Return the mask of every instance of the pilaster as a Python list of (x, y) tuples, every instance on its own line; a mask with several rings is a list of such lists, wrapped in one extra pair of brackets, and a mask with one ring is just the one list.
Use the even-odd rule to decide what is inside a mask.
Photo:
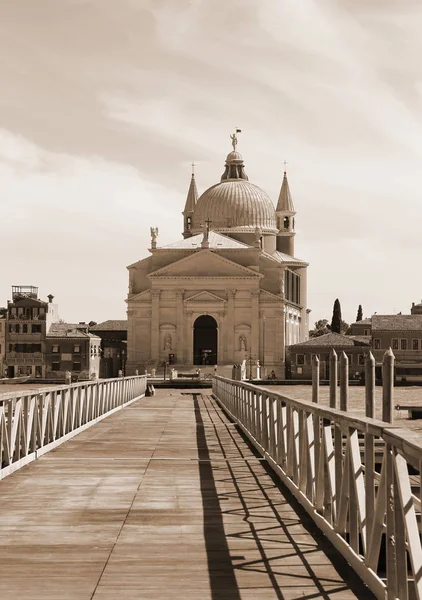
[(185, 316), (186, 314), (185, 324), (186, 322), (185, 343), (184, 347), (185, 349), (185, 363), (190, 365), (193, 364), (193, 311), (186, 311)]
[(252, 357), (259, 358), (259, 305), (260, 289), (256, 290), (251, 290), (251, 353)]
[(226, 356), (226, 360), (231, 362), (235, 362), (235, 303), (236, 291), (236, 289), (228, 290), (227, 317), (225, 325), (227, 339), (226, 340), (226, 345), (227, 351)]
[(152, 302), (151, 329), (151, 359), (158, 361), (159, 359), (159, 340), (160, 308), (160, 300), (161, 290), (151, 290)]
[(176, 325), (177, 329), (176, 334), (177, 338), (176, 347), (176, 361), (180, 363), (184, 361), (184, 295), (184, 290), (176, 290)]

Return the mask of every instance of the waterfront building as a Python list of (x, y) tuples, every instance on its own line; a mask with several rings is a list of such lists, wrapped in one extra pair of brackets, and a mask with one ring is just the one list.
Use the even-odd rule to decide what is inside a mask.
[(101, 349), (100, 372), (100, 377), (105, 378), (118, 377), (120, 371), (125, 375), (125, 367), (127, 355), (127, 320), (109, 320), (92, 326), (88, 330), (101, 338)]
[(101, 338), (93, 333), (89, 333), (85, 324), (71, 324), (60, 322), (51, 325), (46, 337), (45, 354), (45, 367), (47, 379), (65, 379), (66, 373), (70, 372), (73, 380), (79, 380), (98, 379), (100, 372), (100, 350)]
[(12, 286), (12, 300), (8, 301), (6, 317), (6, 355), (4, 361), (4, 366), (8, 377), (15, 377), (25, 375), (35, 378), (45, 378), (46, 368), (44, 359), (46, 334), (52, 323), (59, 321), (58, 308), (57, 304), (53, 303), (54, 296), (48, 295), (48, 301), (41, 300), (38, 296), (38, 288), (34, 286), (24, 286)]
[(364, 375), (365, 365), (365, 359), (368, 353), (371, 349), (371, 336), (345, 335), (331, 332), (323, 335), (311, 338), (307, 341), (289, 346), (288, 351), (288, 378), (295, 379), (312, 380), (312, 358), (315, 354), (320, 362), (320, 378), (328, 380), (329, 376), (330, 363), (329, 360), (331, 351), (334, 349), (339, 357), (343, 351), (348, 357), (349, 371), (349, 379), (362, 379)]
[(218, 365), (219, 372), (230, 374), (232, 365), (248, 359), (254, 362), (259, 361), (266, 372), (275, 371), (278, 378), (285, 378), (285, 346), (308, 338), (308, 319), (306, 278), (308, 263), (296, 257), (294, 246), (296, 213), (285, 172), (276, 207), (265, 191), (248, 180), (242, 155), (237, 151), (237, 137), (235, 133), (232, 137), (233, 150), (227, 155), (222, 179), (199, 196), (194, 173), (191, 179), (183, 214), (183, 238), (162, 248), (157, 244), (158, 228), (151, 228), (150, 256), (129, 265), (128, 324), (128, 347), (127, 374), (159, 367), (166, 363), (172, 364), (179, 370), (189, 370), (206, 365)]

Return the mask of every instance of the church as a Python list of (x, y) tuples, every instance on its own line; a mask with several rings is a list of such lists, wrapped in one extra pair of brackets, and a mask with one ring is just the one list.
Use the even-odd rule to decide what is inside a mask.
[(246, 360), (253, 364), (260, 364), (263, 377), (274, 371), (278, 379), (285, 379), (285, 346), (308, 340), (307, 277), (308, 263), (294, 256), (295, 224), (296, 214), (285, 171), (276, 208), (264, 190), (249, 181), (242, 156), (237, 150), (238, 131), (231, 136), (233, 150), (227, 155), (221, 180), (199, 196), (193, 172), (183, 213), (183, 239), (162, 247), (157, 242), (158, 228), (151, 228), (151, 244), (149, 256), (129, 266), (127, 375), (160, 368), (168, 362), (180, 372), (216, 366), (219, 373), (230, 377), (232, 366)]

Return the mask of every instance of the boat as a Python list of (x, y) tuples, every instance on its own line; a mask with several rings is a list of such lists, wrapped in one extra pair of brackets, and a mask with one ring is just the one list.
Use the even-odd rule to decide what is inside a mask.
[(0, 381), (0, 385), (3, 384), (21, 384), (26, 382), (31, 378), (30, 374), (29, 376), (20, 376), (12, 378), (1, 378)]

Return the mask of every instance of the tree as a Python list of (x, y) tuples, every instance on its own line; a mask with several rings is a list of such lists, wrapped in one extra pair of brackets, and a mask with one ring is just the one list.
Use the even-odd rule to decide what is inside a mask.
[(357, 314), (356, 321), (357, 322), (361, 321), (363, 318), (363, 314), (362, 305), (360, 304), (358, 308)]
[(329, 324), (327, 319), (322, 319), (314, 323), (315, 324), (314, 329), (309, 332), (309, 336), (312, 337), (317, 337), (325, 334), (330, 332)]
[(333, 310), (333, 314), (330, 328), (333, 333), (337, 333), (340, 334), (341, 332), (342, 326), (342, 322), (341, 307), (339, 299), (336, 299), (334, 303)]

